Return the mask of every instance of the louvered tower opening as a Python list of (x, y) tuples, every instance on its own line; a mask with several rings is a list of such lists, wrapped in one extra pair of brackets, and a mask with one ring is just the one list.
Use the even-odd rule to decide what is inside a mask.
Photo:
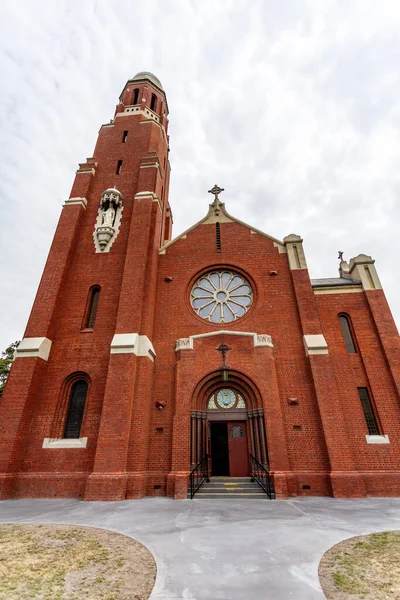
[(220, 228), (220, 224), (218, 221), (216, 224), (216, 246), (217, 252), (220, 252), (221, 250), (221, 241)]

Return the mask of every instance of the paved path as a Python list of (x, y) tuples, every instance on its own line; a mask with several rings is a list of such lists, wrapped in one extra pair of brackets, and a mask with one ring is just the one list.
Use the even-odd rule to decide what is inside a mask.
[(21, 500), (0, 502), (0, 523), (64, 523), (94, 526), (117, 531), (137, 539), (147, 546), (154, 555), (157, 562), (157, 577), (151, 600), (287, 600), (309, 600), (325, 598), (318, 584), (317, 568), (322, 555), (332, 545), (351, 536), (390, 529), (400, 529), (400, 499), (378, 499), (344, 500), (325, 498), (301, 498), (287, 501), (245, 500), (240, 499), (177, 501), (164, 498), (147, 498), (142, 500), (113, 503), (91, 503), (74, 500)]

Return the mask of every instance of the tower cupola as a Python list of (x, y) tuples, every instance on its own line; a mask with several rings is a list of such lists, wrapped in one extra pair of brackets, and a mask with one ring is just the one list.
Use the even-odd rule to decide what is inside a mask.
[(150, 72), (144, 71), (138, 73), (129, 81), (141, 81), (146, 80), (150, 81), (153, 85), (157, 86), (163, 93), (164, 91), (163, 87), (160, 81), (155, 75)]
[(138, 73), (132, 78), (128, 80), (120, 96), (120, 101), (116, 109), (116, 113), (136, 113), (140, 112), (148, 118), (153, 119), (162, 125), (167, 129), (168, 106), (164, 89), (159, 79), (153, 74), (147, 71), (143, 71)]

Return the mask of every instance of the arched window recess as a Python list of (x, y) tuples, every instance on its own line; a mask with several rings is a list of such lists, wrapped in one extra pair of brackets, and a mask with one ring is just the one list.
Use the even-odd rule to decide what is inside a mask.
[(338, 317), (343, 336), (347, 351), (349, 354), (353, 354), (357, 353), (357, 348), (355, 340), (355, 336), (353, 330), (350, 317), (346, 314), (343, 313), (338, 315)]
[(132, 104), (135, 105), (138, 103), (139, 93), (139, 88), (135, 88), (133, 91), (133, 93)]
[(77, 379), (72, 385), (70, 389), (69, 399), (63, 438), (66, 439), (79, 439), (80, 437), (81, 430), (85, 407), (88, 388), (88, 384), (86, 380), (82, 379)]
[(152, 94), (151, 99), (150, 109), (155, 112), (156, 111), (157, 103), (157, 96), (154, 94)]
[(90, 288), (86, 307), (83, 325), (83, 330), (92, 330), (94, 327), (97, 311), (100, 293), (100, 289), (101, 289), (99, 285), (95, 285)]
[(90, 380), (89, 376), (83, 372), (75, 372), (67, 377), (61, 387), (61, 392), (53, 423), (51, 430), (51, 437), (44, 439), (43, 448), (85, 448), (87, 443), (87, 437), (82, 437), (82, 428)]

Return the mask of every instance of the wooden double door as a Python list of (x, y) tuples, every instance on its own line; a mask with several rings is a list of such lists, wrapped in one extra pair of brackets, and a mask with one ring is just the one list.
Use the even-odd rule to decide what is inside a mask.
[(246, 422), (237, 421), (229, 422), (215, 421), (217, 422), (209, 422), (208, 453), (210, 458), (209, 463), (210, 475), (218, 476), (245, 477), (249, 475), (249, 459), (246, 429)]

